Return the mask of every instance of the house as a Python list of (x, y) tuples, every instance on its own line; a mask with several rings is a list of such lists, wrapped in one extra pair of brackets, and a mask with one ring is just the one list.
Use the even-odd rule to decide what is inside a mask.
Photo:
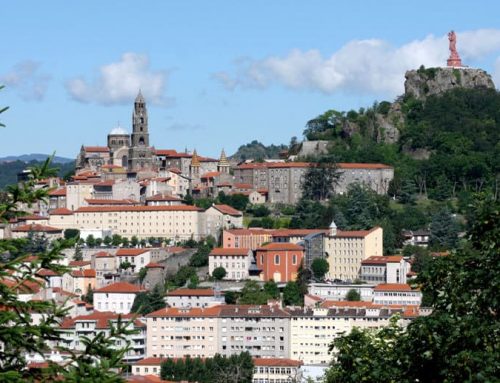
[(137, 294), (147, 291), (140, 287), (126, 282), (118, 282), (100, 288), (94, 291), (94, 307), (99, 311), (111, 311), (116, 313), (125, 314), (129, 313)]
[(116, 262), (119, 268), (123, 263), (129, 263), (132, 265), (131, 268), (133, 272), (137, 272), (151, 262), (151, 254), (149, 248), (120, 248), (116, 253)]
[(253, 258), (251, 249), (241, 248), (214, 248), (209, 255), (209, 274), (212, 275), (215, 268), (222, 267), (225, 269), (226, 273), (225, 280), (239, 280), (246, 279), (249, 275), (248, 271)]
[(254, 250), (261, 246), (265, 243), (272, 241), (272, 237), (275, 230), (271, 229), (250, 228), (246, 229), (231, 229), (223, 231), (223, 248), (246, 248)]
[(253, 383), (272, 382), (302, 382), (302, 372), (301, 367), (304, 363), (300, 360), (295, 360), (283, 358), (253, 358), (254, 366)]
[(266, 281), (274, 280), (276, 282), (285, 282), (294, 281), (297, 279), (298, 271), (304, 256), (304, 248), (299, 245), (291, 243), (275, 242), (277, 243), (270, 243), (258, 248), (256, 251), (256, 267), (263, 271), (260, 275), (261, 280)]
[(92, 255), (93, 262), (96, 273), (96, 288), (103, 287), (117, 281), (118, 275), (117, 271), (119, 264), (117, 264), (117, 257), (113, 254), (109, 252), (105, 251), (100, 251)]
[(78, 268), (64, 274), (63, 279), (63, 287), (66, 291), (80, 295), (85, 295), (90, 289), (94, 290), (96, 283), (96, 272), (94, 269), (84, 268)]
[(404, 239), (404, 245), (411, 245), (416, 246), (427, 247), (429, 243), (430, 235), (431, 234), (429, 230), (406, 230), (402, 232)]
[(40, 236), (44, 236), (50, 241), (57, 239), (63, 238), (63, 230), (58, 228), (39, 224), (27, 224), (23, 225), (17, 226), (11, 229), (12, 234), (12, 238), (26, 238), (32, 233)]
[(234, 228), (243, 228), (243, 216), (242, 212), (235, 209), (230, 206), (223, 204), (214, 204), (205, 211), (205, 227), (207, 235), (211, 235), (217, 238), (222, 231)]
[(224, 293), (214, 289), (197, 289), (181, 288), (168, 292), (166, 295), (166, 302), (169, 307), (206, 307), (217, 305), (225, 304)]
[(407, 283), (407, 275), (411, 270), (411, 264), (401, 256), (372, 256), (361, 262), (361, 269), (359, 279), (368, 283)]
[(106, 337), (109, 336), (112, 323), (115, 327), (120, 317), (123, 324), (128, 323), (126, 328), (136, 332), (132, 334), (125, 335), (125, 339), (116, 340), (115, 347), (120, 348), (126, 347), (126, 342), (130, 341), (131, 349), (124, 354), (123, 361), (126, 363), (134, 363), (145, 357), (146, 325), (138, 319), (134, 319), (134, 314), (120, 316), (116, 313), (110, 312), (101, 312), (97, 311), (91, 314), (79, 316), (72, 318), (67, 318), (61, 323), (60, 328), (63, 332), (62, 339), (58, 344), (74, 351), (85, 351), (85, 345), (81, 340), (82, 335), (92, 339), (100, 333), (104, 333)]

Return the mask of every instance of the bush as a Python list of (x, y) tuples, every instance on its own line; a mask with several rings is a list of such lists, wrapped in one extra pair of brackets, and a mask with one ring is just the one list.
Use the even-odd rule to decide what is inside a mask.
[(213, 270), (212, 275), (215, 279), (220, 281), (221, 280), (227, 275), (227, 273), (224, 267), (220, 266)]

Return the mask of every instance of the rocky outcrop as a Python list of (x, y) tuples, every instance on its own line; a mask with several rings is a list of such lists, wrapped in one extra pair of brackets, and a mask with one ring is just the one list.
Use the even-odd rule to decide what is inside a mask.
[(483, 70), (463, 67), (464, 68), (452, 68), (448, 67), (438, 68), (426, 68), (422, 67), (417, 70), (407, 71), (405, 75), (405, 95), (414, 97), (418, 99), (424, 99), (431, 95), (440, 94), (445, 92), (454, 88), (479, 88), (481, 87), (494, 89), (495, 87), (490, 75)]

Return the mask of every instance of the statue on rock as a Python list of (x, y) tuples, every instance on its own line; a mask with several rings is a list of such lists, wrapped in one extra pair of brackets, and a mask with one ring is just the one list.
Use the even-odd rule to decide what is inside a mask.
[(447, 66), (450, 67), (462, 67), (461, 59), (457, 51), (456, 46), (456, 35), (454, 31), (453, 30), (448, 33), (449, 44), (450, 56), (447, 61)]

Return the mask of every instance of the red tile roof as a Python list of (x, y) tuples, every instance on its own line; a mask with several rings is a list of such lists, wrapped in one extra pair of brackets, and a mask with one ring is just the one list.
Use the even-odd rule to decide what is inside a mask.
[(198, 308), (199, 307), (186, 308), (166, 307), (146, 315), (147, 318), (156, 317), (216, 317), (220, 314), (222, 306), (212, 306), (214, 307)]
[(210, 252), (209, 256), (245, 256), (249, 255), (250, 249), (246, 248), (215, 248)]
[(288, 162), (282, 163), (284, 162), (279, 162), (277, 163), (269, 163), (268, 166), (270, 168), (307, 168), (311, 166), (311, 164), (307, 162)]
[(126, 206), (120, 205), (118, 206), (97, 206), (81, 207), (76, 211), (77, 213), (96, 212), (117, 212), (124, 211), (128, 212), (137, 211), (193, 211), (199, 212), (204, 210), (194, 206), (189, 205), (167, 206)]
[(146, 201), (181, 201), (183, 200), (179, 198), (168, 194), (156, 194), (156, 195), (146, 198)]
[(380, 284), (374, 287), (374, 291), (412, 291), (412, 289), (410, 285), (406, 284), (400, 284), (392, 283), (390, 284)]
[(131, 199), (85, 199), (88, 205), (94, 206), (97, 205), (134, 205), (139, 204), (139, 202)]
[(257, 251), (277, 251), (281, 250), (298, 251), (303, 251), (304, 249), (303, 247), (297, 244), (290, 243), (286, 242), (275, 242), (264, 245), (257, 249)]
[(199, 178), (214, 178), (220, 176), (221, 173), (217, 171), (212, 171), (214, 172), (208, 172), (200, 176), (202, 177)]
[(376, 264), (398, 263), (404, 258), (401, 256), (372, 256), (362, 261), (361, 264), (371, 264), (369, 265)]
[(157, 156), (174, 156), (178, 154), (176, 150), (170, 149), (158, 149), (154, 151)]
[(36, 232), (55, 233), (59, 233), (63, 231), (62, 229), (57, 228), (49, 226), (34, 224), (29, 224), (27, 225), (21, 225), (16, 227), (11, 230), (14, 232)]
[(242, 216), (242, 212), (237, 210), (230, 206), (225, 204), (214, 204), (213, 207), (222, 213), (227, 215), (238, 216)]
[(237, 169), (243, 169), (241, 170), (248, 169), (256, 169), (267, 168), (269, 164), (270, 163), (266, 163), (262, 162), (263, 163), (250, 163), (242, 164), (237, 167)]
[(66, 187), (61, 187), (63, 188), (60, 188), (53, 190), (48, 193), (50, 197), (51, 196), (66, 196)]
[[(135, 317), (136, 314), (119, 314), (111, 312), (102, 312), (96, 311), (91, 314), (78, 316), (73, 318), (66, 318), (61, 324), (60, 329), (70, 329), (75, 328), (76, 323), (79, 322), (86, 321), (84, 322), (92, 321), (96, 322), (96, 329), (106, 329), (110, 327), (110, 322), (115, 321), (120, 317), (122, 318), (123, 322), (127, 322), (131, 319)], [(138, 320), (134, 320), (134, 327), (146, 327), (145, 324)]]
[(169, 358), (151, 357), (147, 357), (135, 363), (134, 366), (142, 366), (159, 365), (164, 361), (168, 359)]
[(392, 167), (388, 165), (376, 163), (339, 163), (337, 164), (340, 169), (391, 169)]
[(48, 220), (48, 217), (46, 217), (36, 214), (30, 214), (32, 215), (28, 215), (19, 217), (18, 218), (19, 221), (36, 220)]
[(143, 254), (150, 251), (150, 249), (148, 248), (121, 248), (116, 252), (116, 256), (137, 256), (141, 254)]
[(86, 269), (82, 270), (75, 270), (71, 272), (71, 275), (74, 277), (91, 278), (95, 278), (96, 276), (96, 271), (93, 269)]
[(138, 375), (133, 375), (127, 378), (127, 382), (132, 383), (177, 383), (173, 381), (171, 381), (163, 380), (159, 377), (155, 375), (146, 375), (142, 376)]
[(243, 189), (253, 189), (253, 185), (252, 184), (244, 183), (234, 183), (234, 188)]
[(166, 248), (167, 252), (172, 253), (172, 254), (179, 253), (186, 250), (186, 248), (178, 246), (171, 246)]
[(278, 229), (273, 232), (273, 237), (304, 237), (310, 234), (317, 233), (323, 233), (328, 234), (330, 230), (326, 229)]
[(361, 237), (365, 237), (369, 234), (370, 234), (381, 227), (376, 226), (369, 230), (363, 230), (351, 231), (337, 230), (336, 238), (337, 237), (355, 237), (359, 238)]
[(234, 235), (238, 236), (243, 235), (271, 235), (276, 231), (273, 229), (269, 229), (253, 228), (249, 228), (247, 229), (232, 229), (226, 230), (224, 231)]
[(73, 211), (70, 210), (66, 208), (57, 208), (50, 211), (50, 215), (73, 215)]
[(101, 166), (101, 169), (123, 169), (123, 167), (118, 165), (110, 164), (106, 164)]
[(84, 146), (84, 150), (87, 152), (99, 152), (103, 153), (105, 152), (109, 152), (109, 148), (108, 147), (98, 146)]
[(277, 358), (253, 358), (254, 364), (256, 366), (282, 367), (297, 367), (303, 365), (303, 362), (298, 360), (287, 359)]
[(215, 290), (210, 288), (204, 289), (197, 289), (181, 288), (169, 292), (165, 295), (170, 296), (214, 296), (215, 294)]
[(147, 291), (145, 290), (139, 286), (135, 285), (125, 282), (116, 282), (118, 283), (111, 284), (101, 288), (94, 291), (94, 293), (137, 293)]
[(169, 168), (168, 171), (169, 171), (176, 174), (180, 174), (182, 173), (180, 169), (173, 167), (171, 168)]
[(115, 256), (110, 253), (104, 251), (100, 251), (94, 254), (96, 258), (106, 258), (113, 257)]
[(74, 261), (70, 261), (68, 266), (71, 267), (82, 267), (91, 265), (91, 261), (83, 261), (72, 260)]
[(166, 267), (162, 265), (157, 263), (151, 262), (149, 263), (144, 267), (149, 268), (162, 268), (162, 269)]
[(62, 275), (52, 270), (48, 269), (41, 269), (35, 274), (38, 276), (43, 277), (60, 276)]
[(53, 292), (62, 295), (72, 297), (78, 297), (78, 295), (62, 289), (63, 288), (57, 287), (55, 287), (51, 289)]
[(45, 284), (45, 282), (43, 279), (32, 281), (25, 280), (21, 283), (15, 280), (11, 279), (4, 278), (0, 279), (0, 283), (10, 288), (15, 290), (19, 294), (35, 294), (39, 292)]

